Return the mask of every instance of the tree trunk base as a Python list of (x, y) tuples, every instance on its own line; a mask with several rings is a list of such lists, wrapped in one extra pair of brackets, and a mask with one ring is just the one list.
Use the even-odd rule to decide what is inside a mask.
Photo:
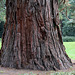
[(61, 33), (59, 27), (59, 19), (58, 4), (57, 0), (14, 0), (5, 0), (7, 1), (6, 4), (7, 8), (6, 17), (6, 22), (4, 27), (4, 31), (2, 41), (1, 58), (1, 65), (5, 67), (16, 68), (20, 69), (21, 68), (27, 69), (40, 70), (58, 70), (70, 68), (72, 66), (72, 62), (71, 61), (67, 55), (65, 51), (65, 49), (63, 45)]

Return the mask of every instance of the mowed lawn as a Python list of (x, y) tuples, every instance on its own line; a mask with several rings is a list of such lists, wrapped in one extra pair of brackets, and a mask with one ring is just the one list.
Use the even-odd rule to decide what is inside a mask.
[(66, 51), (68, 55), (71, 59), (75, 59), (75, 42), (64, 42), (64, 45), (66, 49)]
[[(64, 42), (64, 45), (66, 49), (66, 51), (68, 55), (71, 59), (75, 59), (75, 42)], [(1, 48), (1, 38), (0, 40), (0, 50)]]

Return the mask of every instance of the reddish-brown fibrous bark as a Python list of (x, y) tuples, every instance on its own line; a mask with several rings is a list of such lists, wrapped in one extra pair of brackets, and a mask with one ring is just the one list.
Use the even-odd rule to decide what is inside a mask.
[(59, 18), (58, 5), (57, 0), (6, 0), (6, 7), (7, 5), (6, 14), (6, 23), (4, 29), (3, 37), (2, 41), (1, 60), (1, 65), (5, 67), (18, 68), (30, 69), (39, 70), (51, 70), (66, 69), (71, 67), (72, 65), (71, 61), (67, 55), (65, 51), (65, 49), (63, 45), (61, 34), (59, 27)]

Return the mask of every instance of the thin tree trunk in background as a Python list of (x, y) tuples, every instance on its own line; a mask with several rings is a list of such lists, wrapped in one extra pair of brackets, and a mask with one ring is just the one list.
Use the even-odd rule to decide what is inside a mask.
[(1, 61), (1, 65), (5, 67), (18, 68), (30, 69), (37, 70), (51, 70), (66, 69), (71, 67), (72, 65), (71, 61), (67, 55), (65, 51), (65, 49), (63, 45), (61, 33), (59, 29), (59, 19), (58, 4), (57, 0), (6, 0), (6, 7), (7, 5), (6, 14), (6, 23), (4, 29), (3, 37), (2, 42), (2, 46), (1, 55), (2, 53)]
[(60, 20), (60, 22), (61, 26), (60, 24), (61, 32), (62, 36), (63, 34), (63, 30), (62, 32), (63, 26), (62, 20)]

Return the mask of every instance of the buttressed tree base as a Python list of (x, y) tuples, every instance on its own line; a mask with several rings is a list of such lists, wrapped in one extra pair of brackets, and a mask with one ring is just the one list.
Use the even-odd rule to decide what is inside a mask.
[(58, 0), (6, 0), (6, 22), (4, 27), (4, 31), (2, 41), (1, 58), (1, 65), (5, 67), (15, 68), (19, 68), (37, 70), (58, 70), (70, 68), (72, 65), (71, 61), (67, 54), (66, 55), (65, 49), (63, 45), (61, 33), (59, 27), (59, 19), (58, 4)]

